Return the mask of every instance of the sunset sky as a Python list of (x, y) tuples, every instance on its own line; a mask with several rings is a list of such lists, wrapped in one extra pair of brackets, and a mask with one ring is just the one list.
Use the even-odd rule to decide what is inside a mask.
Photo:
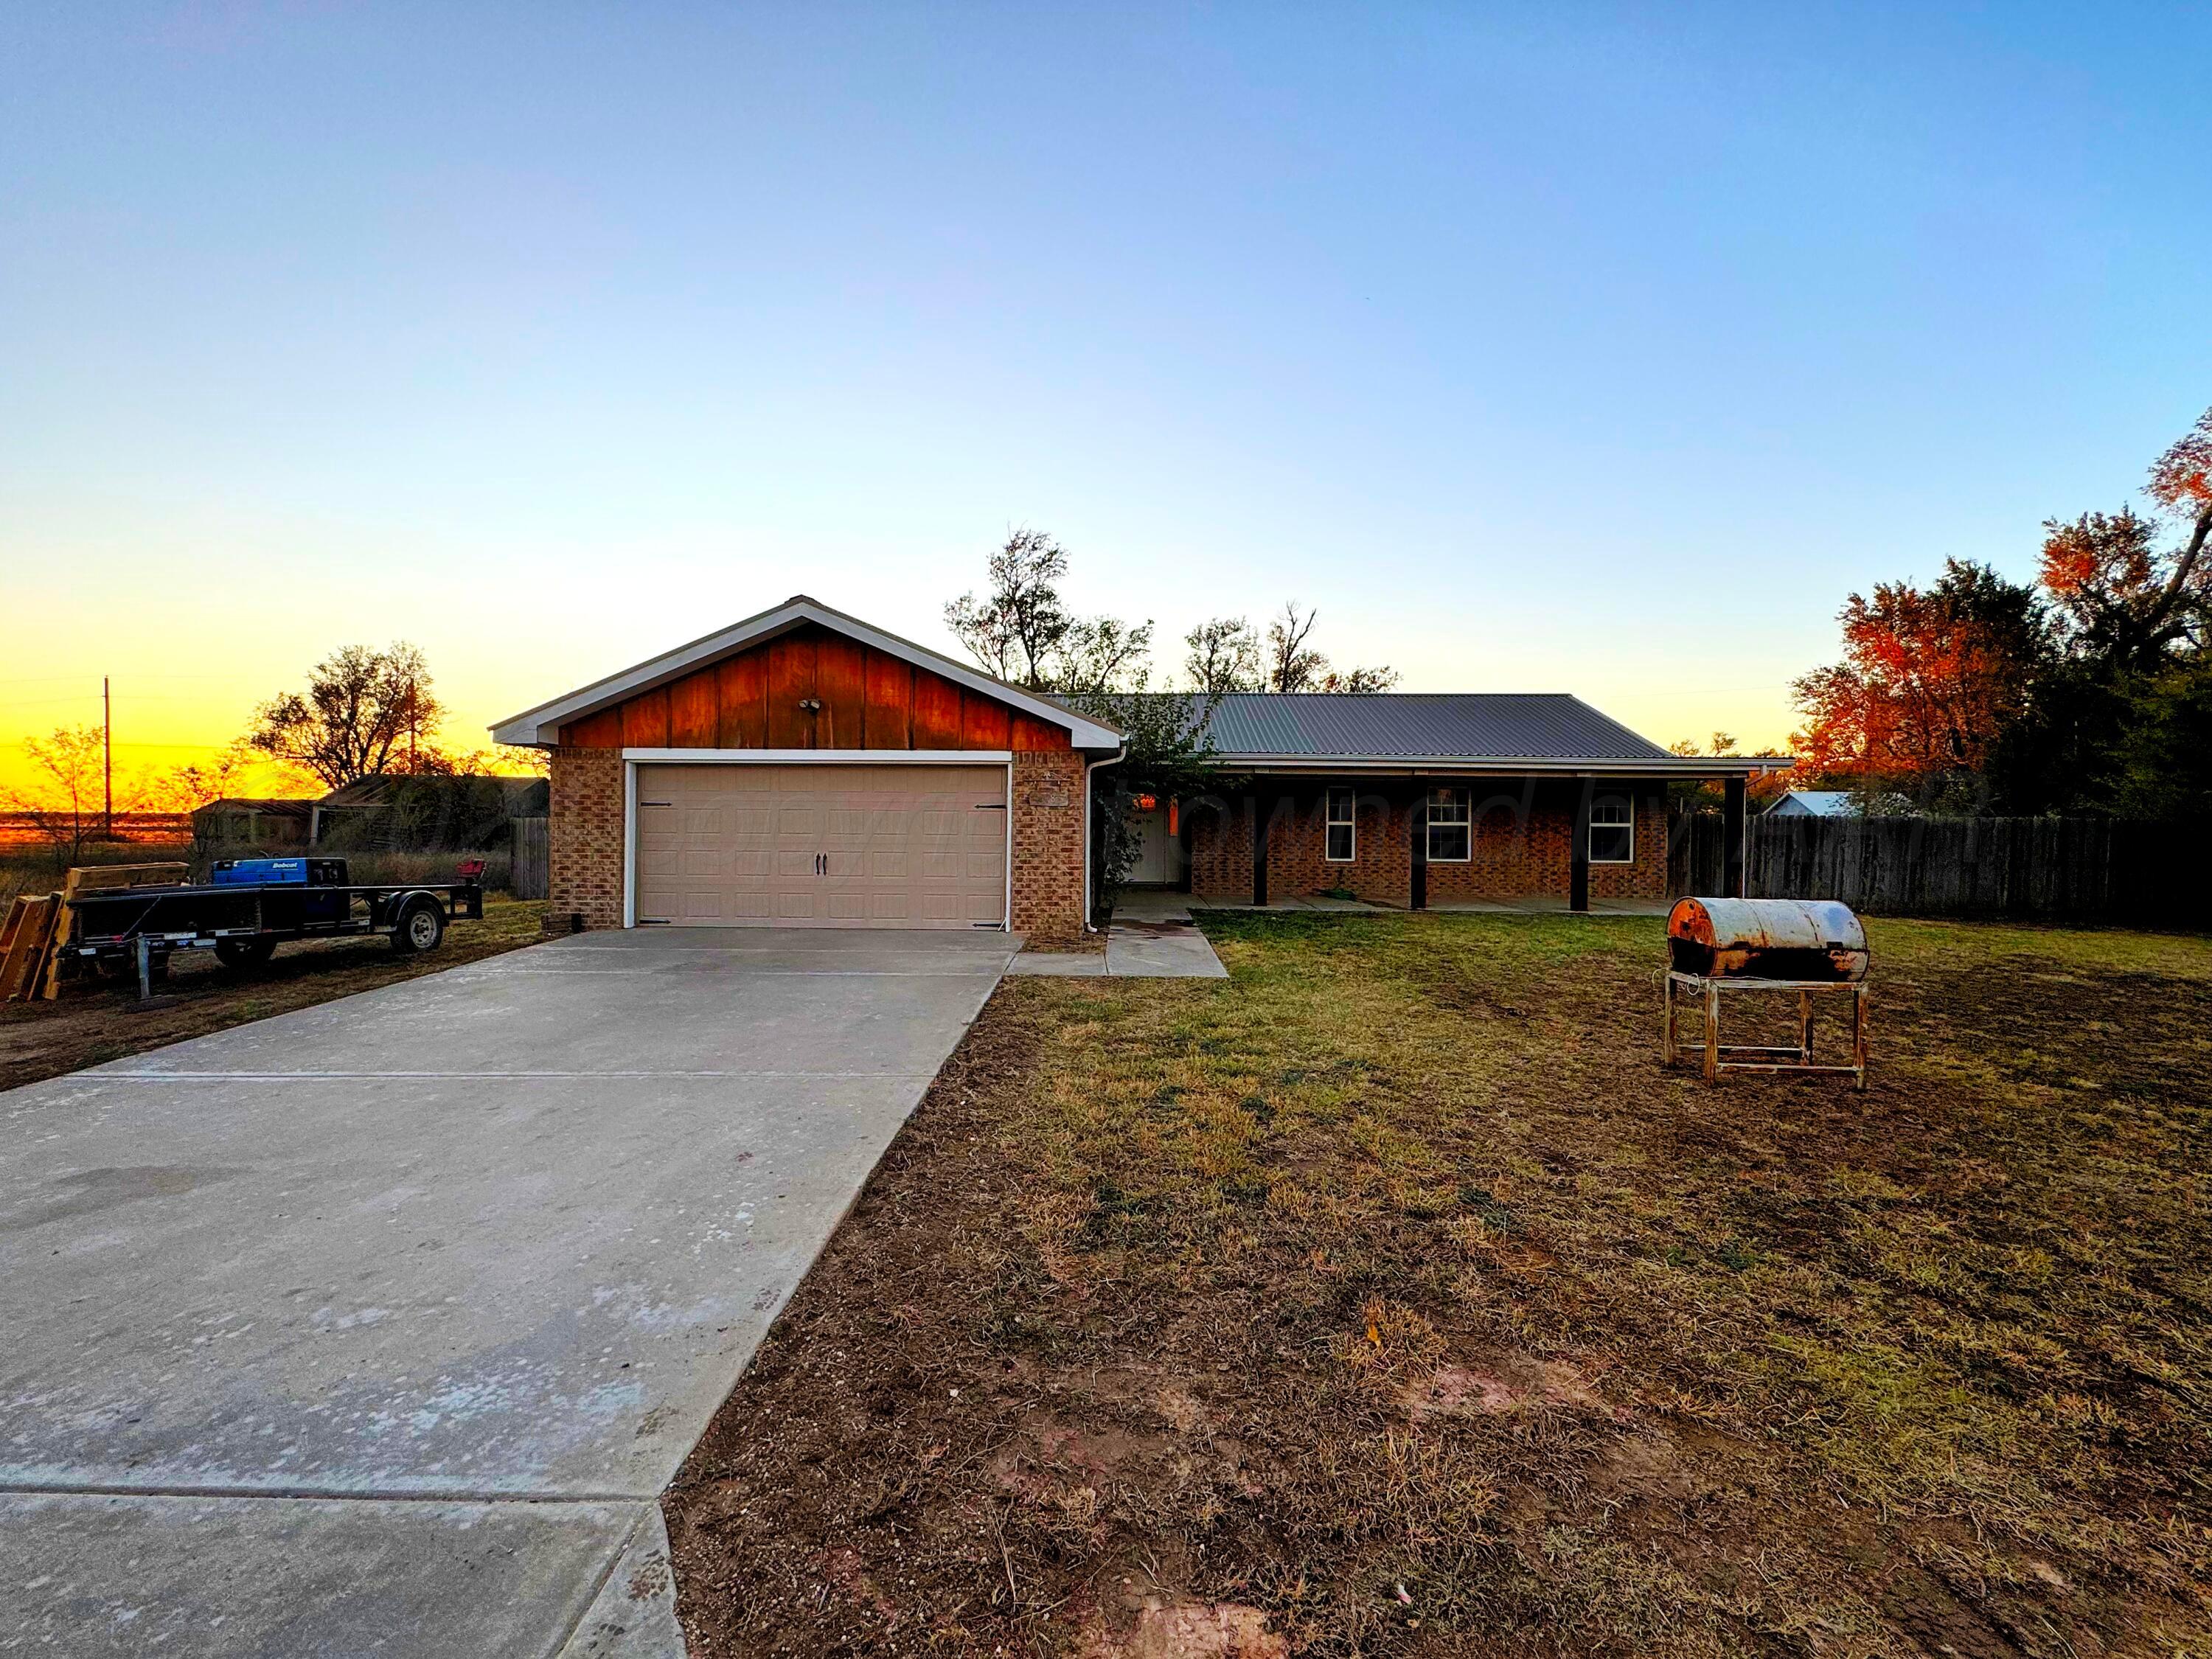
[(2212, 401), (2212, 217), (2203, 210), (2212, 7), (1419, 5), (1361, 7), (99, 5), (13, 0), (0, 33), (0, 783), (21, 777), (22, 738), (98, 716), (100, 675), (114, 677), (118, 764), (136, 770), (206, 755), (337, 646), (408, 639), (426, 650), (464, 748), (493, 720), (800, 592), (945, 649), (939, 613), (1012, 523), (1048, 528), (1071, 550), (1079, 605), (1158, 621), (1164, 669), (1200, 617), (1308, 601), (1333, 657), (1398, 665), (1407, 690), (1572, 690), (1662, 742), (1728, 729), (1751, 748), (1786, 739), (1790, 678), (1831, 654), (1845, 592), (1966, 556), (2030, 574), (2042, 519), (2130, 501), (2150, 459)]

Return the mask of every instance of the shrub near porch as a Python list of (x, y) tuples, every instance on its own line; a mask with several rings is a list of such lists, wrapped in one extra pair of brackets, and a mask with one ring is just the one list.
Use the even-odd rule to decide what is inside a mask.
[(2212, 1032), (2212, 945), (2197, 939), (1876, 922), (1876, 1065), (1866, 1097), (1836, 1082), (1700, 1084), (1656, 1067), (1657, 923), (1568, 918), (1241, 916), (1212, 924), (1230, 983), (1011, 981), (998, 994), (724, 1410), (670, 1504), (694, 1652), (1123, 1651), (1255, 1608), (1294, 1651), (1576, 1653), (2196, 1652), (2208, 1642), (2212, 1275), (2203, 1207)]

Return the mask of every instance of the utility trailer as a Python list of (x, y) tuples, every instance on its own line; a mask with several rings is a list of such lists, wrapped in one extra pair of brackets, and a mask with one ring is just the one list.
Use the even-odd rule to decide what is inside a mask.
[(442, 883), (352, 884), (344, 859), (284, 858), (217, 860), (206, 884), (85, 890), (68, 899), (74, 920), (67, 951), (104, 976), (122, 979), (135, 967), (142, 995), (149, 994), (151, 981), (165, 975), (172, 951), (209, 948), (228, 967), (252, 967), (265, 963), (279, 943), (289, 939), (384, 933), (400, 954), (436, 949), (449, 920), (483, 917), (481, 865), (465, 866), (458, 879)]

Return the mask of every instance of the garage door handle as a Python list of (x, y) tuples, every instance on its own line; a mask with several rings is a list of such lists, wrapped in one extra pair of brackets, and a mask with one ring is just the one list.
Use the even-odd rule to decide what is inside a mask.
[(815, 861), (815, 873), (818, 876), (826, 874), (826, 869), (827, 862), (826, 854), (817, 854)]
[(975, 803), (975, 810), (990, 810), (1003, 811), (1007, 810), (1006, 804), (1002, 802)]

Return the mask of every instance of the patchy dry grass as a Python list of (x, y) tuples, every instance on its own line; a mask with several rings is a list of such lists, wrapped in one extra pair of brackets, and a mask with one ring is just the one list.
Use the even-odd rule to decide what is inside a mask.
[(725, 1408), (669, 1504), (695, 1654), (757, 1653), (2212, 1653), (2212, 1256), (2206, 1224), (2212, 945), (2197, 939), (1879, 922), (1875, 1074), (1864, 1097), (1838, 1081), (1732, 1079), (1717, 1091), (1656, 1066), (1657, 923), (1571, 918), (1244, 916), (1212, 924), (1231, 982), (1022, 980), (1002, 988)]
[(206, 951), (174, 954), (157, 1006), (137, 1008), (135, 980), (125, 986), (69, 981), (58, 1000), (0, 1006), (0, 1089), (14, 1087), (493, 955), (538, 942), (543, 902), (487, 898), (482, 921), (454, 921), (438, 950), (418, 955), (397, 955), (385, 937), (362, 937), (284, 943), (263, 967), (234, 970), (223, 967)]

